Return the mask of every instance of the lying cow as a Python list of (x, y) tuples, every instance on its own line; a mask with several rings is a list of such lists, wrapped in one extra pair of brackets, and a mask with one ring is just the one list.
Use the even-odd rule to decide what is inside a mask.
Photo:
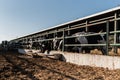
[[(93, 32), (79, 32), (72, 35), (73, 36), (77, 36), (74, 38), (69, 38), (65, 39), (65, 44), (98, 44), (105, 43), (104, 37), (102, 35), (90, 36), (83, 36), (81, 35), (93, 34)], [(103, 47), (89, 46), (90, 47), (86, 46), (65, 46), (65, 51), (79, 52), (78, 53), (83, 52), (83, 50), (88, 51), (89, 51), (96, 48), (101, 50), (103, 54), (106, 54), (106, 48), (102, 46)], [(58, 49), (62, 50), (62, 47), (63, 41), (62, 39), (59, 43), (59, 45)]]

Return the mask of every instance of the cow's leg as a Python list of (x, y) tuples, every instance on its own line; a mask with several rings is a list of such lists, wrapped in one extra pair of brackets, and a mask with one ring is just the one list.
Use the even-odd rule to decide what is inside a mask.
[(103, 55), (107, 55), (106, 47), (99, 47), (99, 51), (100, 49)]
[(81, 54), (83, 50), (82, 47), (78, 47), (79, 54), (80, 52)]
[(45, 50), (42, 46), (41, 51), (43, 54), (45, 51)]

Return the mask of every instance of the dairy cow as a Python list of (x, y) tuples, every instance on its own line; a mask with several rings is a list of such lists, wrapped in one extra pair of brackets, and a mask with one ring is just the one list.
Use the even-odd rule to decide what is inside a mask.
[(49, 52), (52, 48), (52, 42), (50, 41), (42, 41), (40, 42), (33, 42), (32, 47), (40, 50), (42, 54), (43, 53), (44, 53), (46, 50), (48, 54)]
[[(102, 35), (90, 36), (84, 36), (82, 35), (93, 34), (93, 32), (79, 32), (72, 35), (73, 36), (77, 36), (74, 38), (69, 38), (65, 39), (65, 44), (98, 44), (105, 43), (104, 37)], [(106, 54), (106, 48), (102, 46), (102, 47), (91, 46), (87, 47), (89, 46), (65, 46), (65, 51), (69, 51), (81, 53), (80, 52), (84, 51), (82, 50), (89, 51), (93, 49), (97, 48), (101, 50), (103, 54)], [(58, 49), (62, 50), (62, 46), (63, 40), (59, 41)]]
[(53, 50), (58, 50), (59, 46), (61, 40), (57, 39), (57, 37), (54, 38), (52, 44), (53, 42)]
[(52, 49), (52, 45), (53, 47), (52, 42), (53, 41), (44, 41), (40, 44), (42, 44), (42, 49), (41, 47), (43, 54), (46, 50), (48, 54), (49, 54), (49, 53)]

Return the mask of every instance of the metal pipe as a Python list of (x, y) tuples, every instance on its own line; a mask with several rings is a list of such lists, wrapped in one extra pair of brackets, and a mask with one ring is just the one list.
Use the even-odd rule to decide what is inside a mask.
[(88, 27), (87, 24), (88, 26), (88, 21), (86, 19), (86, 32), (88, 32)]
[[(106, 46), (106, 44), (65, 44), (65, 46)], [(120, 44), (110, 44), (110, 46), (120, 46)]]
[(106, 24), (106, 55), (110, 54), (109, 53), (109, 21), (107, 21)]
[(65, 48), (64, 50), (65, 46), (65, 30), (63, 30), (63, 43), (62, 50), (64, 53)]
[[(117, 17), (117, 13), (115, 13), (114, 18), (115, 19), (114, 24), (114, 31), (116, 32), (117, 30), (117, 20), (116, 22)], [(114, 33), (114, 44), (118, 43), (117, 42), (117, 34), (118, 33)], [(114, 52), (117, 53), (117, 48), (118, 47), (114, 46)]]
[(106, 44), (65, 44), (65, 46), (106, 46)]
[(72, 27), (74, 27), (86, 25), (86, 21), (85, 23), (83, 23), (71, 26)]
[(115, 17), (113, 16), (108, 17), (104, 18), (91, 21), (88, 22), (90, 23), (99, 22), (100, 21), (107, 20)]
[(64, 38), (74, 38), (84, 36), (90, 36), (103, 35), (107, 33), (105, 32), (101, 33), (88, 34), (76, 36), (68, 36)]

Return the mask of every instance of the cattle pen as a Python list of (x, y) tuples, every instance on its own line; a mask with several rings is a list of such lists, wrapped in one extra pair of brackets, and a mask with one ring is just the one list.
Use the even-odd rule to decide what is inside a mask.
[[(15, 45), (14, 49), (15, 48), (19, 50), (18, 51), (22, 53), (26, 53), (30, 50), (33, 50), (31, 51), (35, 52), (41, 49), (41, 47), (37, 46), (32, 47), (33, 43), (41, 43), (45, 41), (46, 42), (50, 42), (54, 40), (59, 40), (59, 44), (62, 39), (62, 47), (58, 52), (58, 47), (57, 49), (52, 47), (50, 50), (50, 54), (54, 54), (58, 53), (63, 54), (67, 62), (76, 63), (74, 64), (83, 65), (87, 65), (101, 67), (107, 67), (111, 69), (116, 69), (120, 68), (120, 57), (116, 56), (119, 55), (120, 55), (120, 7), (115, 7), (117, 8), (114, 8), (101, 12), (88, 16), (75, 20), (65, 23), (58, 25), (48, 29), (44, 30), (31, 34), (20, 37), (9, 41), (9, 44)], [(104, 55), (98, 55), (84, 54), (79, 54), (81, 53), (85, 53), (87, 52), (85, 51), (79, 53), (68, 51), (66, 50), (71, 47), (90, 47), (94, 47), (95, 50), (96, 47), (101, 48), (105, 48)], [(88, 44), (84, 43), (79, 44), (69, 43), (66, 42), (67, 39), (72, 39), (78, 37), (94, 37), (95, 40), (97, 38), (94, 36), (99, 36), (97, 35), (102, 35), (105, 41), (97, 44), (92, 43)], [(93, 34), (85, 34), (77, 36), (73, 35), (74, 34), (79, 32), (93, 32)], [(111, 52), (112, 50), (112, 55), (115, 55), (113, 56), (106, 56), (109, 55)], [(90, 51), (86, 53), (88, 53), (92, 52)], [(17, 43), (17, 47), (16, 45)], [(103, 52), (101, 53), (103, 54)], [(104, 59), (104, 63), (103, 61)]]

